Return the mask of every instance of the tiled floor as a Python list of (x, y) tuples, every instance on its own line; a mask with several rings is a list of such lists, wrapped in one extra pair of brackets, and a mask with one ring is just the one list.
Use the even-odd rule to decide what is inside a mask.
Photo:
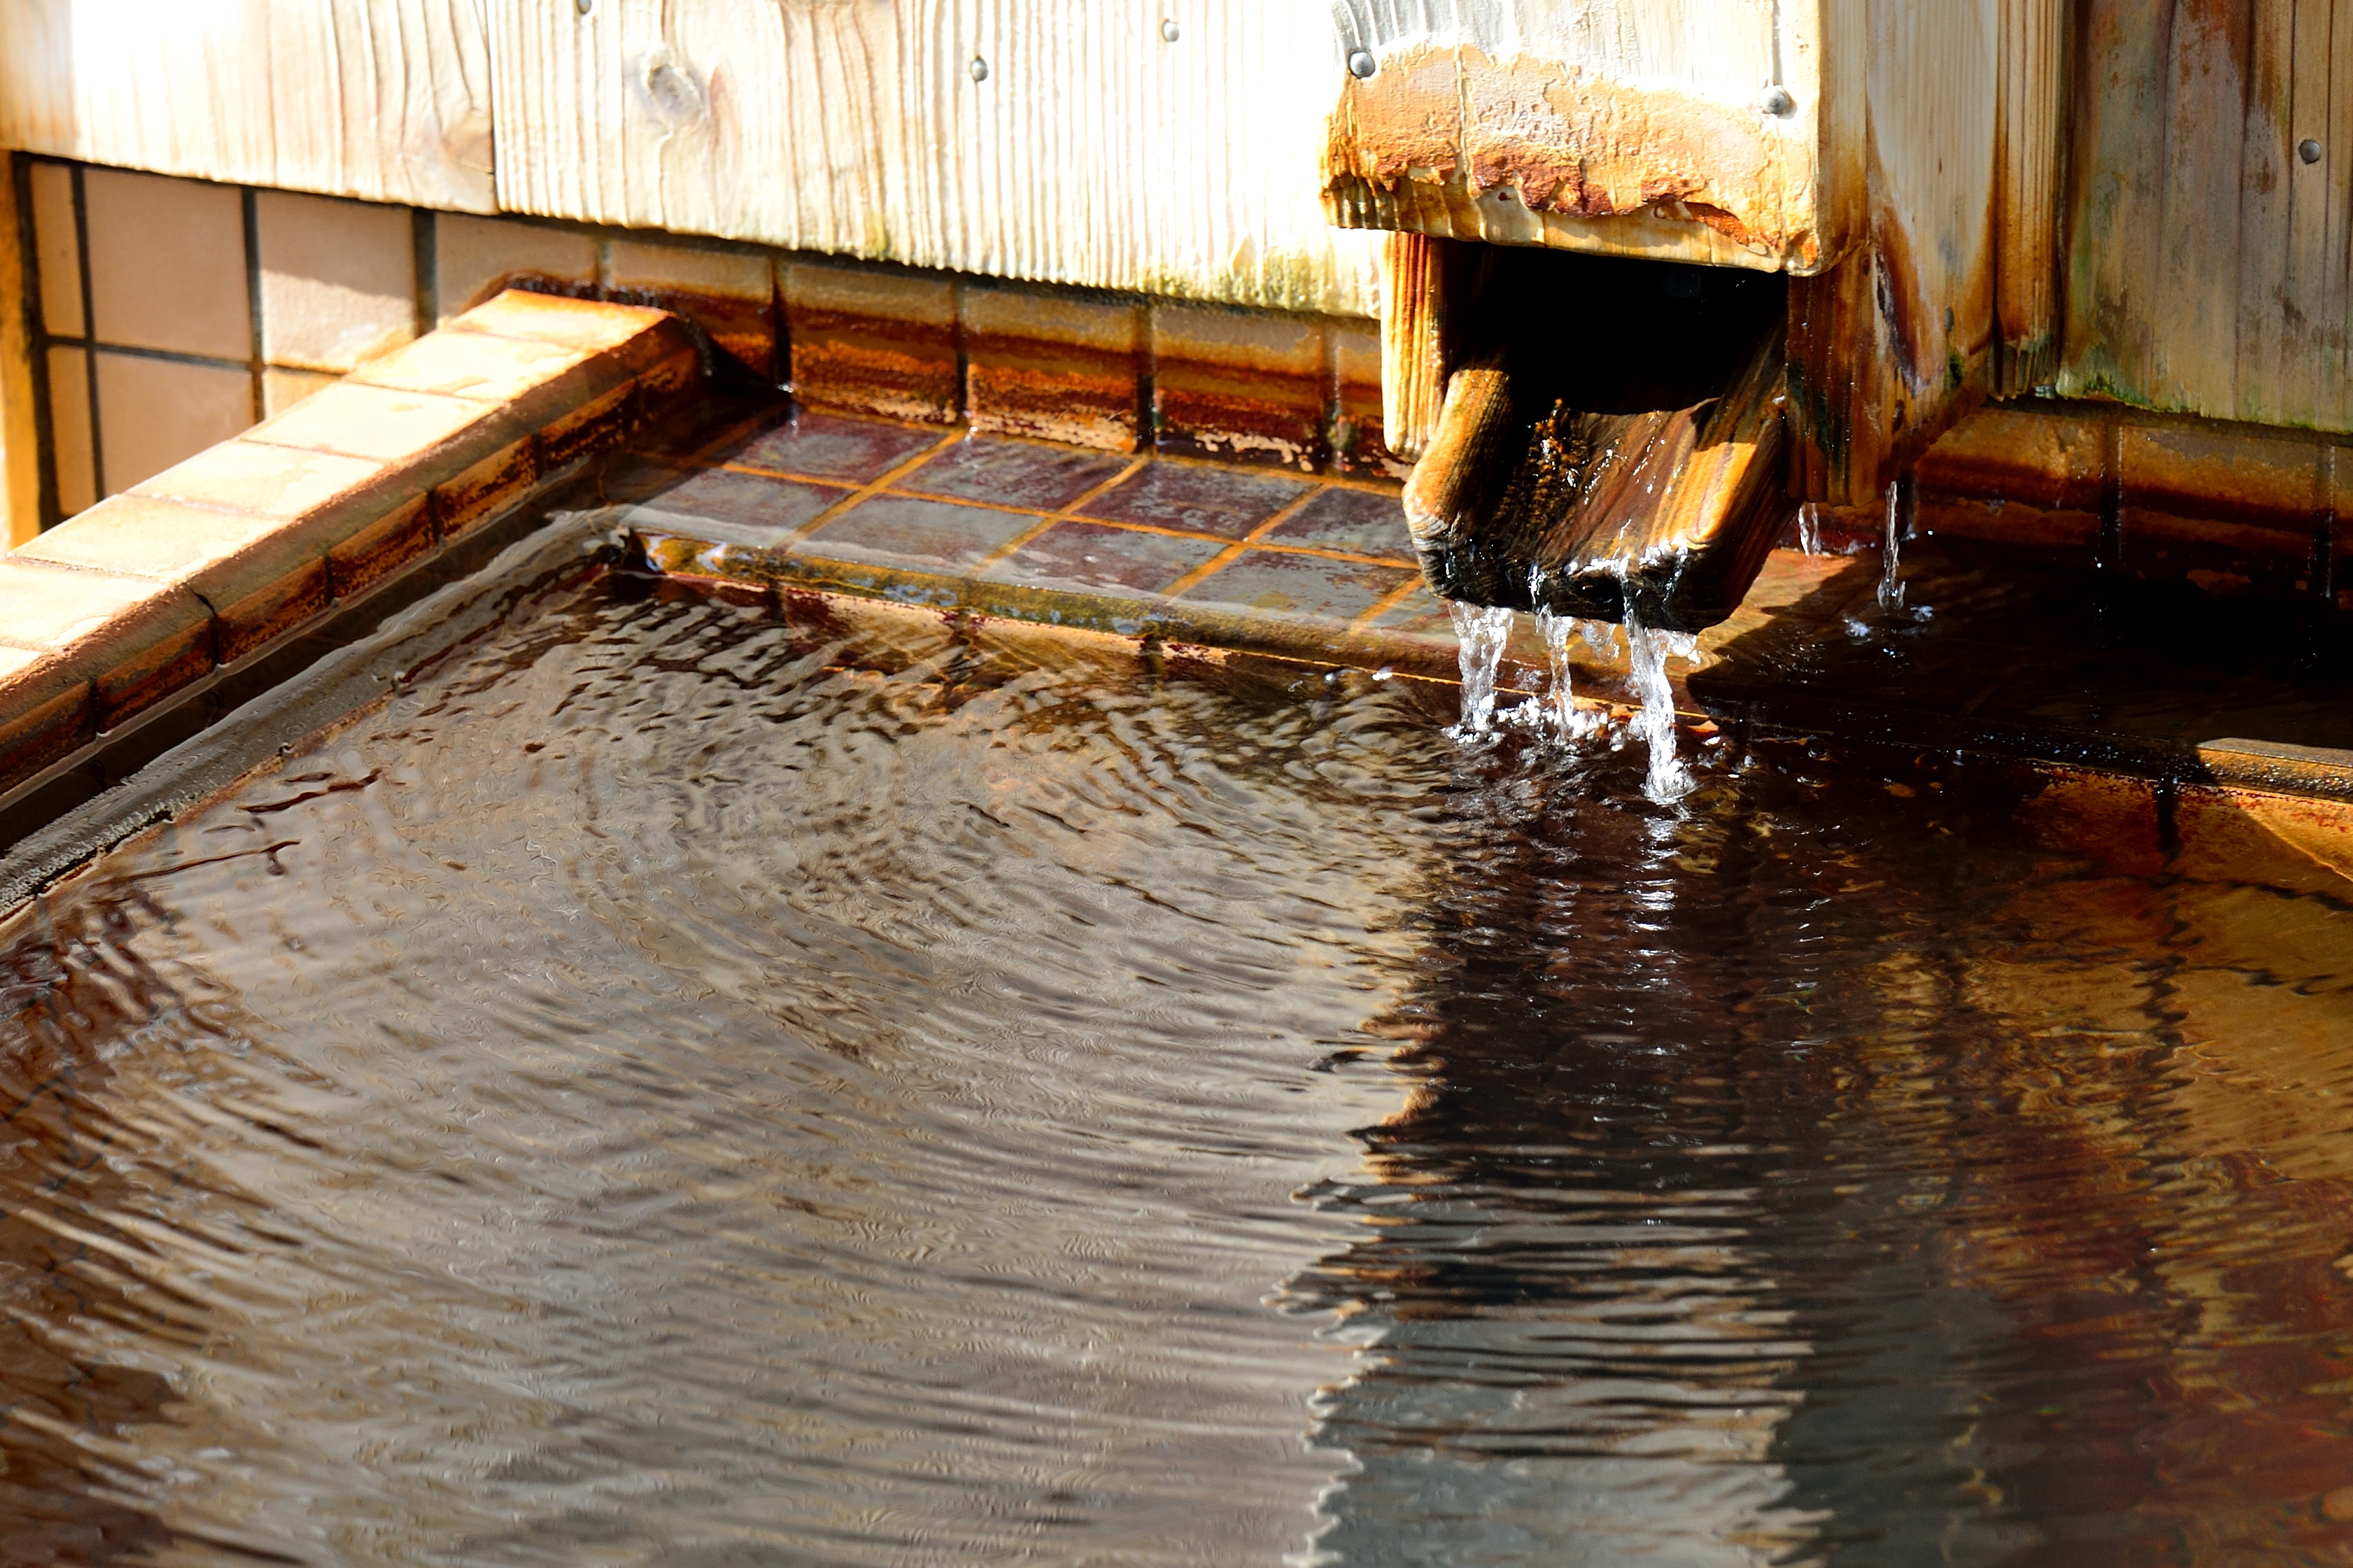
[(1156, 627), (1172, 639), (1229, 641), (1235, 622), (1258, 627), (1258, 642), (1293, 647), (1368, 629), (1405, 610), (1413, 651), (1440, 668), (1451, 658), (1451, 638), (1427, 636), (1436, 605), (1420, 592), (1396, 486), (1167, 458), (1135, 457), (816, 412), (772, 411), (706, 446), (646, 459), (617, 481), (636, 501), (626, 517), (655, 563), (674, 572), (839, 587), (1126, 633)]
[[(1176, 458), (1126, 457), (956, 431), (775, 408), (731, 415), (712, 435), (637, 460), (607, 480), (651, 563), (671, 573), (865, 594), (989, 615), (1445, 677), (1457, 649), (1446, 608), (1419, 584), (1396, 487)], [(1931, 748), (1962, 747), (2196, 776), (2220, 746), (2259, 759), (2282, 747), (2353, 749), (2353, 666), (2343, 635), (2270, 607), (2201, 600), (2104, 602), (2094, 581), (2031, 569), (2012, 553), (1922, 538), (1905, 548), (1906, 604), (1890, 610), (1875, 601), (1882, 558), (1776, 552), (1737, 614), (1700, 638), (1700, 658), (1669, 663), (1686, 713)], [(1574, 645), (1578, 696), (1629, 701), (1622, 635), (1613, 658)], [(1543, 651), (1523, 616), (1504, 671), (1506, 687), (1536, 691), (1548, 682)]]

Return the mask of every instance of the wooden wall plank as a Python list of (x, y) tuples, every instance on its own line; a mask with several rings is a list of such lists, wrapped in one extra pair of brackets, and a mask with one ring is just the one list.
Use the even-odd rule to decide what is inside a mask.
[(1312, 7), (1252, 0), (1173, 0), (1150, 7), (1103, 0), (687, 0), (596, 5), (589, 14), (543, 0), (490, 0), (501, 202), (508, 210), (696, 233), (973, 272), (1301, 310), (1370, 315), (1377, 304), (1377, 237), (1332, 232), (1319, 207), (1312, 151), (1321, 113), (1344, 70), (1327, 18)]
[[(2353, 429), (2348, 209), (2353, 190), (2353, 0), (2085, 0), (2073, 98), (2074, 131), (2066, 197), (2065, 331), (2057, 388), (2063, 395), (2108, 396), (2151, 409), (2331, 430)], [(2307, 139), (2319, 142), (2321, 158), (2306, 165), (2296, 150)]]
[(2057, 364), (2061, 258), (2061, 176), (2063, 166), (2071, 8), (2064, 0), (2002, 0), (1996, 232), (1998, 347), (1992, 390), (1999, 395), (2017, 395), (2050, 381)]
[(0, 151), (0, 549), (26, 542), (40, 531), (40, 429), (36, 415), (35, 366), (31, 331), (34, 304), (26, 293), (26, 234), (22, 224), (17, 159)]
[(67, 0), (0, 0), (0, 146), (172, 174), (468, 211), (493, 211), (489, 41), (480, 0), (134, 0), (106, 5)]

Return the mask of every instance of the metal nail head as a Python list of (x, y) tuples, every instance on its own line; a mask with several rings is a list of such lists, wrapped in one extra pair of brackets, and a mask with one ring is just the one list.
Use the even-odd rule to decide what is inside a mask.
[(577, 13), (583, 16), (588, 16), (594, 9), (595, 0), (575, 0)]
[(1778, 84), (1767, 88), (1761, 96), (1760, 108), (1767, 116), (1778, 117), (1788, 114), (1794, 109), (1794, 100), (1786, 89)]
[(1352, 76), (1360, 79), (1368, 79), (1374, 75), (1377, 68), (1377, 63), (1373, 55), (1367, 50), (1360, 48), (1352, 52), (1348, 57), (1347, 67)]
[(1165, 41), (1171, 43), (1178, 41), (1180, 35), (1179, 24), (1173, 18), (1163, 19), (1160, 28), (1161, 35)]
[(2306, 139), (2300, 142), (2297, 151), (2302, 162), (2308, 165), (2316, 163), (2322, 156), (2322, 145), (2317, 140)]
[(989, 74), (989, 68), (985, 58), (976, 56), (971, 60), (967, 68), (970, 78), (976, 83), (986, 81)]

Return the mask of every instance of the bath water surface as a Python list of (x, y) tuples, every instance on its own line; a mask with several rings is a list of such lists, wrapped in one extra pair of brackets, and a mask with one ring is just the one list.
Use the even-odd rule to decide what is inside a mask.
[(547, 592), (345, 726), (92, 863), (0, 929), (0, 1558), (11, 1563), (596, 1564), (2193, 1564), (2353, 1562), (2353, 887), (2300, 841), (2214, 801), (1946, 760), (1684, 741), (1695, 788), (1669, 805), (1645, 795), (1646, 747), (1537, 727), (1451, 740), (1452, 690), (1275, 665), (1219, 667), (923, 618), (733, 605), (610, 576)]

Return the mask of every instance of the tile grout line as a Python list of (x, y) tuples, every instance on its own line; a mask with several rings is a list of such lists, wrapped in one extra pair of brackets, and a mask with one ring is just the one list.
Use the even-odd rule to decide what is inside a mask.
[(1425, 580), (1417, 567), (1414, 577), (1379, 600), (1356, 618), (1349, 622), (1347, 628), (1351, 633), (1374, 630), (1373, 623), (1402, 604), (1425, 584)]
[(1017, 552), (1060, 522), (1075, 520), (1077, 509), (1095, 500), (1141, 470), (1152, 460), (1146, 456), (1137, 455), (1115, 474), (1090, 489), (1050, 515), (1042, 516), (1031, 528), (1021, 531), (973, 563), (965, 575), (973, 577)]
[(853, 489), (804, 523), (786, 532), (779, 545), (786, 548), (809, 535), (820, 527), (886, 489), (893, 481), (911, 473), (970, 434), (963, 427), (953, 427), (932, 444), (923, 448), (862, 487)]
[(1239, 558), (1273, 529), (1305, 509), (1325, 489), (1322, 483), (1309, 485), (1302, 494), (1270, 516), (1246, 534), (1198, 567), (1177, 578), (1161, 591), (1163, 596), (1172, 599), (1196, 586)]

